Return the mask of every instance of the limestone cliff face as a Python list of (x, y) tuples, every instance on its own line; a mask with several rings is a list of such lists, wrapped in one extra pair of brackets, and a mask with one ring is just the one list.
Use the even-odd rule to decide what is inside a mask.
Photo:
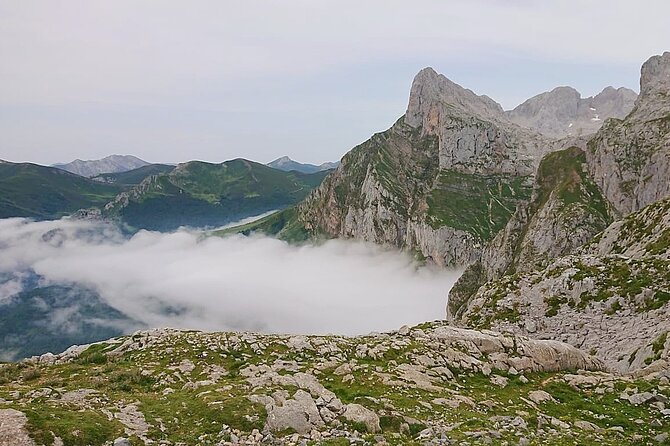
[(582, 98), (578, 91), (570, 87), (558, 87), (549, 92), (542, 93), (529, 99), (512, 110), (506, 112), (510, 120), (521, 126), (536, 130), (546, 136), (553, 138), (561, 138), (571, 136), (589, 135), (595, 133), (608, 118), (616, 118), (621, 119), (628, 115), (633, 108), (637, 95), (634, 91), (623, 87), (616, 89), (608, 87), (594, 97)]
[(428, 68), (421, 71), (413, 81), (407, 113), (387, 131), (377, 134), (345, 155), (338, 169), (298, 207), (298, 217), (308, 231), (333, 236), (350, 237), (415, 250), (419, 256), (444, 266), (465, 265), (477, 259), (482, 245), (504, 227), (519, 203), (529, 198), (533, 175), (542, 154), (552, 149), (552, 144), (538, 134), (519, 127), (509, 121), (499, 105), (486, 96), (478, 96)]
[(670, 195), (670, 115), (670, 52), (650, 58), (641, 69), (640, 94), (631, 113), (623, 120), (610, 119), (588, 144), (587, 159), (590, 173), (607, 198), (622, 216), (636, 211), (651, 203)]
[(624, 372), (640, 369), (667, 368), (670, 361), (670, 345), (667, 341), (667, 335), (670, 330), (670, 321), (667, 316), (670, 308), (670, 198), (653, 204), (611, 225), (591, 242), (573, 255), (557, 259), (543, 269), (505, 277), (482, 286), (468, 303), (460, 321), (463, 325), (479, 328), (490, 328), (528, 334), (538, 338), (561, 340), (584, 350), (594, 352), (616, 370)]

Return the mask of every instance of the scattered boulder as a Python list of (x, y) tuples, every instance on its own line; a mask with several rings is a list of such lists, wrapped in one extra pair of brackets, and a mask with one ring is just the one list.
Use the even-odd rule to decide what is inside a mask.
[(555, 401), (553, 397), (548, 393), (546, 391), (540, 390), (537, 390), (529, 392), (528, 397), (530, 400), (537, 404), (542, 404), (540, 403), (551, 401)]
[(350, 422), (361, 423), (365, 425), (368, 432), (373, 433), (381, 432), (380, 420), (377, 414), (373, 411), (359, 404), (346, 404), (343, 417)]

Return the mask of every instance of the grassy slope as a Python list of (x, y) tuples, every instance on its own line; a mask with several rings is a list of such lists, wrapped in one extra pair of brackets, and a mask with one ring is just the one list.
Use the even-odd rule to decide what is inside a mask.
[(151, 164), (149, 165), (140, 167), (129, 171), (117, 173), (110, 173), (98, 175), (92, 178), (93, 179), (105, 183), (109, 183), (123, 185), (136, 185), (142, 182), (147, 177), (151, 175), (156, 175), (162, 173), (168, 173), (174, 170), (175, 166), (162, 164)]
[(297, 172), (283, 172), (255, 162), (238, 159), (219, 164), (213, 164), (201, 162), (190, 162), (167, 174), (159, 175), (124, 207), (116, 208), (110, 212), (120, 216), (131, 226), (148, 229), (169, 230), (183, 225), (200, 227), (211, 226), (219, 226), (240, 219), (272, 210), (285, 208), (298, 202), (320, 183), (328, 172), (321, 172), (314, 174), (304, 174)]
[(120, 186), (104, 184), (54, 168), (27, 163), (0, 163), (0, 218), (15, 217), (27, 217), (39, 219), (45, 219), (58, 218), (80, 209), (103, 205), (112, 199), (121, 190)]
[(453, 171), (441, 171), (428, 198), (428, 211), (429, 221), (433, 227), (448, 226), (469, 232), (484, 240), (489, 240), (504, 227), (514, 212), (519, 201), (530, 198), (531, 188), (528, 184), (528, 177), (513, 177), (502, 175), (488, 175), (466, 174)]

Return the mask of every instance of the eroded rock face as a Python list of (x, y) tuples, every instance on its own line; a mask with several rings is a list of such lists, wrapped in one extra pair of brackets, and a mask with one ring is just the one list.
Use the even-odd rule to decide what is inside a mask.
[(547, 154), (541, 162), (536, 176), (531, 200), (518, 206), (515, 213), (502, 231), (482, 249), (481, 257), (471, 264), (450, 292), (448, 311), (449, 317), (457, 317), (464, 309), (464, 305), (482, 284), (506, 275), (528, 272), (544, 268), (554, 259), (574, 252), (608, 226), (613, 220), (611, 207), (586, 171), (584, 151), (577, 146)]
[(624, 120), (609, 120), (588, 144), (587, 157), (590, 173), (605, 195), (621, 215), (626, 215), (670, 195), (670, 149), (670, 66), (670, 51), (651, 58), (642, 66), (640, 86), (641, 93), (636, 102), (633, 110)]
[(417, 74), (412, 85), (408, 107), (405, 117), (405, 123), (415, 128), (420, 128), (423, 134), (437, 136), (439, 140), (439, 166), (443, 169), (455, 169), (461, 172), (482, 174), (489, 173), (503, 173), (513, 175), (531, 175), (540, 156), (548, 150), (547, 141), (533, 132), (514, 125), (506, 117), (501, 106), (487, 96), (479, 96), (451, 81), (430, 68), (426, 68)]

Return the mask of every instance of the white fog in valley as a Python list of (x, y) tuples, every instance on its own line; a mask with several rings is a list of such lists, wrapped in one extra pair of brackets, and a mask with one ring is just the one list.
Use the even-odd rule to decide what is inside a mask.
[(334, 240), (315, 246), (295, 246), (267, 237), (206, 237), (197, 232), (184, 230), (168, 233), (142, 231), (130, 237), (124, 237), (114, 226), (103, 223), (68, 220), (35, 222), (25, 219), (0, 219), (0, 277), (6, 277), (0, 289), (0, 306), (10, 303), (24, 287), (22, 278), (31, 270), (41, 277), (40, 286), (56, 284), (77, 284), (97, 291), (107, 304), (137, 321), (139, 327), (174, 327), (207, 330), (251, 330), (279, 333), (358, 334), (395, 329), (405, 325), (444, 318), (447, 293), (461, 272), (418, 265), (409, 255), (358, 242)]

